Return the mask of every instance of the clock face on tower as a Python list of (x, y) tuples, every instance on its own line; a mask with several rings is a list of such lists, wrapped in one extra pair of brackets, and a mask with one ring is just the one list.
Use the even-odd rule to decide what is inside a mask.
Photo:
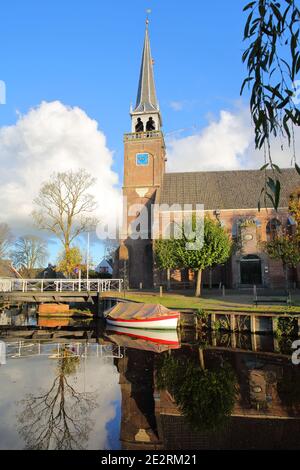
[(140, 153), (136, 154), (136, 162), (137, 166), (148, 166), (149, 164), (149, 154), (147, 153)]

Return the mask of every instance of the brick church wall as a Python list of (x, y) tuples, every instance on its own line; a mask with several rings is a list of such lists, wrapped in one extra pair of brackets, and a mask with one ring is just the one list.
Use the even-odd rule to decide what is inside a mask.
[[(221, 211), (218, 218), (225, 230), (228, 232), (234, 243), (234, 251), (230, 259), (226, 265), (213, 268), (212, 270), (208, 269), (203, 273), (203, 284), (207, 287), (216, 287), (221, 284), (229, 288), (237, 288), (242, 287), (241, 282), (241, 260), (248, 255), (256, 255), (261, 261), (261, 268), (262, 286), (269, 288), (284, 288), (286, 285), (286, 276), (281, 261), (271, 260), (264, 251), (262, 243), (267, 241), (267, 228), (269, 221), (275, 218), (279, 220), (284, 227), (287, 222), (288, 214), (287, 210), (282, 209), (277, 213), (272, 210), (261, 210), (259, 213), (257, 209), (248, 210), (240, 209)], [(187, 278), (185, 273), (177, 270), (172, 272), (172, 285), (179, 287), (181, 283), (190, 281), (191, 287), (195, 278), (192, 271)], [(155, 284), (166, 284), (166, 277), (156, 269), (155, 276)], [(205, 214), (216, 220), (216, 216), (213, 211), (209, 211)], [(170, 222), (174, 221), (171, 215)], [(239, 229), (236, 224), (240, 225)]]

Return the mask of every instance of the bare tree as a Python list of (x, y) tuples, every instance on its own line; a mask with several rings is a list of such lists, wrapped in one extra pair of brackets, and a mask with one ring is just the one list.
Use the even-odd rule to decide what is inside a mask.
[(120, 246), (120, 244), (118, 240), (106, 240), (104, 243), (104, 256), (105, 258), (108, 262), (113, 263), (117, 251)]
[(9, 226), (5, 223), (0, 223), (0, 259), (2, 259), (7, 255), (10, 244), (11, 246), (12, 239), (12, 235)]
[(24, 410), (19, 416), (19, 432), (25, 443), (25, 448), (31, 450), (80, 450), (85, 448), (93, 422), (89, 415), (96, 406), (96, 397), (94, 393), (78, 392), (70, 383), (68, 376), (75, 374), (80, 362), (80, 358), (73, 356), (66, 348), (62, 351), (63, 357), (59, 359), (57, 374), (48, 392), (35, 395), (30, 394), (21, 402), (24, 406)]
[(35, 268), (39, 268), (42, 267), (48, 255), (46, 242), (39, 237), (30, 235), (21, 237), (16, 241), (13, 249), (10, 255), (13, 262), (16, 268), (23, 271), (26, 277), (31, 277), (33, 273)]
[(95, 210), (97, 206), (94, 196), (88, 193), (89, 188), (95, 184), (95, 179), (83, 169), (75, 171), (71, 171), (60, 173), (54, 173), (51, 177), (49, 181), (44, 183), (41, 188), (38, 197), (34, 202), (38, 209), (32, 213), (36, 223), (39, 228), (53, 233), (64, 244), (65, 253), (69, 252), (72, 242), (81, 234), (93, 229), (96, 225), (98, 221), (92, 214)]

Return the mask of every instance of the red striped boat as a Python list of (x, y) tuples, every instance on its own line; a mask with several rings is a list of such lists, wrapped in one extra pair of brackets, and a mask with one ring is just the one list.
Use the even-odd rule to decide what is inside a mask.
[(108, 324), (114, 326), (125, 328), (145, 329), (156, 330), (175, 330), (177, 329), (181, 313), (172, 311), (161, 305), (151, 304), (123, 303), (119, 303), (106, 313), (106, 319)]

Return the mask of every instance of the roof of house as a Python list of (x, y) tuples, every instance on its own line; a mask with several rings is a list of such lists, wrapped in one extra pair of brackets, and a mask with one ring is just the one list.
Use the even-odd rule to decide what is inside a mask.
[(102, 269), (104, 268), (107, 269), (112, 273), (113, 269), (111, 264), (108, 260), (104, 258), (100, 263), (95, 269), (96, 272), (98, 272)]
[[(159, 203), (171, 205), (176, 204), (204, 204), (205, 210), (248, 209), (257, 208), (262, 188), (264, 187), (264, 172), (259, 170), (238, 170), (236, 171), (191, 172), (185, 173), (165, 173), (164, 180), (161, 189)], [(279, 207), (288, 207), (290, 194), (300, 186), (300, 177), (296, 170), (292, 169), (283, 169), (279, 178), (281, 182), (281, 197)], [(271, 201), (267, 201), (267, 207), (272, 207)], [(268, 170), (267, 175), (272, 177), (273, 173)]]
[(0, 260), (0, 277), (3, 278), (17, 278), (21, 277), (14, 267), (12, 265), (10, 261), (8, 260)]
[(108, 260), (104, 258), (99, 264), (98, 267), (112, 267), (109, 261)]

